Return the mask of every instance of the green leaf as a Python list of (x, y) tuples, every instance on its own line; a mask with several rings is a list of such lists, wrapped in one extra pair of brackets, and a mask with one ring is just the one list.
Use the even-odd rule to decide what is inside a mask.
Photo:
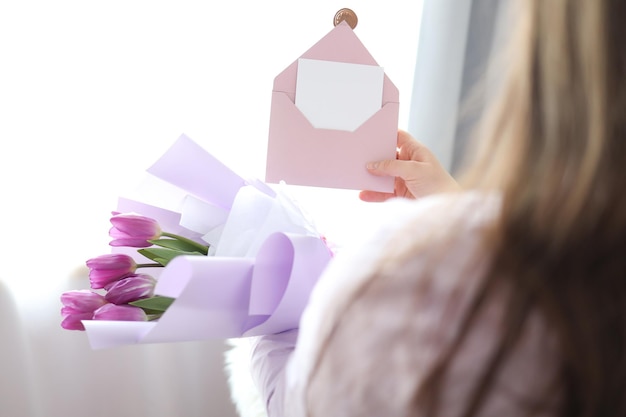
[(165, 239), (159, 239), (149, 240), (148, 242), (158, 246), (175, 250), (187, 252), (197, 252), (203, 255), (207, 253), (203, 253), (198, 246), (190, 243), (186, 241), (182, 241), (177, 239), (171, 239), (167, 238)]
[(165, 266), (173, 259), (178, 256), (185, 255), (192, 255), (196, 256), (203, 255), (198, 252), (189, 252), (176, 250), (165, 248), (154, 248), (147, 248), (139, 249), (138, 252), (144, 256), (164, 266)]
[(159, 316), (163, 314), (164, 312), (162, 311), (150, 309), (149, 308), (139, 307), (143, 309), (147, 316)]
[(156, 313), (158, 314), (150, 313), (146, 312), (148, 322), (149, 321), (153, 321), (157, 320), (161, 317), (163, 313)]
[(142, 308), (148, 314), (157, 314), (166, 311), (169, 307), (175, 300), (175, 298), (166, 297), (162, 296), (154, 296), (154, 297), (137, 300), (129, 303), (131, 305)]
[(199, 243), (193, 240), (180, 235), (170, 233), (163, 231), (162, 236), (168, 237), (178, 241), (182, 243), (183, 242), (193, 248), (192, 250), (201, 252), (204, 255), (208, 255), (208, 246)]

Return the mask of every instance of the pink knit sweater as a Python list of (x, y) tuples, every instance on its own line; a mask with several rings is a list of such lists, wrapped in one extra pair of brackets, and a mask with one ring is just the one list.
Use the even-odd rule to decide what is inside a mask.
[[(458, 330), (465, 310), (489, 263), (489, 254), (480, 246), (483, 232), (493, 221), (499, 209), (499, 198), (473, 193), (430, 197), (416, 201), (396, 200), (388, 203), (388, 216), (367, 241), (358, 247), (346, 248), (336, 256), (316, 286), (301, 322), (300, 330), (252, 339), (252, 375), (267, 406), (269, 417), (383, 416), (388, 417), (419, 415), (411, 411), (411, 400), (440, 353), (444, 351)], [(522, 404), (544, 393), (553, 373), (555, 353), (549, 337), (539, 317), (533, 317), (525, 328), (522, 339), (497, 379), (496, 387), (480, 412), (481, 416), (524, 416)], [(502, 314), (502, 302), (496, 299), (485, 309), (453, 363), (443, 394), (441, 415), (452, 417), (462, 414), (471, 390), (493, 348)]]

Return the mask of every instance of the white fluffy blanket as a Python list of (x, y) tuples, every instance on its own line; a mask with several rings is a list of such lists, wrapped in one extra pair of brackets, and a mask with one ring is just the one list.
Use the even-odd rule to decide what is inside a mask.
[(231, 347), (225, 353), (225, 369), (232, 400), (240, 417), (267, 417), (266, 410), (259, 393), (252, 379), (250, 369), (250, 360), (251, 356), (250, 347), (250, 342), (244, 338), (238, 339), (229, 339), (226, 344)]

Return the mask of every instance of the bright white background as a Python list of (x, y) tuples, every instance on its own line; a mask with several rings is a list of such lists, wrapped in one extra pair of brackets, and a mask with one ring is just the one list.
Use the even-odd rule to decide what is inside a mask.
[[(355, 32), (400, 90), (400, 128), (406, 128), (418, 41), (421, 1), (411, 0), (308, 1), (154, 1), (117, 0), (101, 1), (77, 0), (36, 1), (22, 0), (0, 2), (0, 176), (1, 180), (0, 227), (1, 280), (11, 285), (19, 301), (32, 305), (39, 301), (58, 302), (57, 284), (72, 276), (85, 277), (84, 260), (108, 252), (108, 219), (119, 195), (125, 193), (181, 133), (185, 133), (243, 176), (263, 179), (271, 94), (273, 78), (332, 28), (332, 18), (338, 9), (350, 6), (360, 18)], [(350, 235), (368, 225), (362, 219), (369, 208), (358, 202), (356, 192), (293, 187), (294, 192), (329, 237)]]

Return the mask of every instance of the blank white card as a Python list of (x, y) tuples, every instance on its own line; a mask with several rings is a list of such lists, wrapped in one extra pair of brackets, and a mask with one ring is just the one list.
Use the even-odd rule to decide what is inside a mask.
[(305, 59), (299, 59), (298, 64), (295, 103), (298, 108), (315, 128), (350, 131), (354, 131), (381, 108), (384, 76), (384, 69), (378, 66), (344, 63), (329, 61)]

